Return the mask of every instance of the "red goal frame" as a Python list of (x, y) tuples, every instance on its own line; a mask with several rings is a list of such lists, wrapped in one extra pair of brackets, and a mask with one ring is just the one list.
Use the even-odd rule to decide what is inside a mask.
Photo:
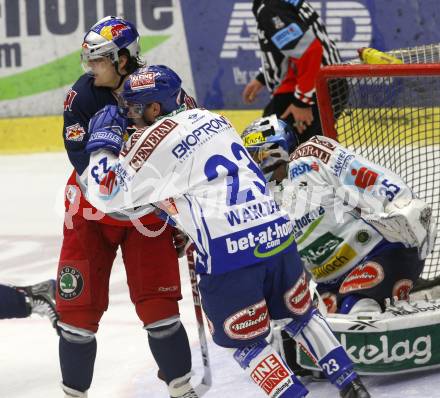
[(374, 65), (356, 64), (350, 65), (339, 65), (325, 66), (321, 68), (317, 76), (316, 87), (317, 102), (320, 113), (321, 122), (324, 135), (338, 141), (338, 134), (335, 128), (335, 123), (328, 83), (328, 80), (338, 78), (390, 77), (421, 76), (435, 76), (440, 75), (440, 64), (409, 64), (387, 65)]
[[(316, 93), (323, 135), (339, 141), (339, 134), (337, 130), (337, 120), (334, 113), (335, 111), (337, 91), (332, 98), (331, 93), (331, 80), (356, 78), (360, 79), (375, 78), (412, 77), (440, 77), (440, 63), (407, 63), (409, 64), (383, 65), (350, 64), (326, 66), (322, 67), (319, 72), (316, 81)], [(429, 255), (426, 260), (425, 267), (415, 287), (418, 290), (440, 285), (440, 228), (437, 233), (438, 237), (434, 247), (434, 252)], [(437, 198), (436, 203), (437, 218), (440, 220), (440, 205)], [(346, 133), (341, 130), (341, 134)]]

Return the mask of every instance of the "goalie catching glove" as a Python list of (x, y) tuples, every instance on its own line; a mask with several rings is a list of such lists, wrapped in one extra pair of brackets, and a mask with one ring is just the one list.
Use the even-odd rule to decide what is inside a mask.
[(411, 199), (405, 198), (396, 198), (396, 200), (387, 204), (383, 213), (362, 214), (362, 218), (376, 229), (390, 242), (401, 242), (407, 247), (418, 247), (419, 258), (423, 260), (429, 255), (433, 248), (434, 243), (437, 230), (435, 221), (432, 217), (432, 207), (421, 200), (416, 198)]

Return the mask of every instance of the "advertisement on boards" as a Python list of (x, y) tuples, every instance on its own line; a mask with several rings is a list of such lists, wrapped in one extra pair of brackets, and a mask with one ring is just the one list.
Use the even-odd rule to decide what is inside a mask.
[[(64, 97), (69, 88), (82, 72), (79, 55), (84, 34), (94, 22), (107, 15), (120, 15), (135, 23), (141, 36), (142, 54), (149, 64), (162, 63), (176, 69), (183, 79), (185, 87), (205, 107), (213, 109), (262, 109), (270, 97), (265, 89), (258, 101), (251, 105), (243, 105), (241, 94), (245, 86), (258, 72), (260, 66), (256, 27), (251, 0), (59, 0), (0, 0), (0, 117), (61, 114)], [(440, 35), (437, 22), (440, 12), (437, 0), (408, 1), (404, 0), (322, 0), (310, 2), (326, 24), (328, 33), (336, 42), (343, 58), (348, 59), (356, 57), (358, 48), (370, 46), (383, 50), (440, 42)]]

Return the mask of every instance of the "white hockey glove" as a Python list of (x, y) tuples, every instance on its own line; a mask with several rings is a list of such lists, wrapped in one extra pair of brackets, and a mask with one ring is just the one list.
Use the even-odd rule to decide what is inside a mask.
[(386, 206), (384, 213), (362, 214), (362, 218), (378, 230), (385, 238), (391, 242), (401, 242), (407, 247), (418, 247), (419, 258), (423, 260), (432, 251), (437, 230), (436, 223), (432, 216), (432, 207), (419, 199), (398, 198)]

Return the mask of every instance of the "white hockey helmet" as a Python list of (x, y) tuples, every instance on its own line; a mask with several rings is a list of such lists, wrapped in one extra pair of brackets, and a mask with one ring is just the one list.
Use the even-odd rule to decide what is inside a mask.
[(288, 125), (283, 120), (278, 119), (276, 115), (269, 116), (260, 118), (251, 123), (243, 132), (241, 135), (244, 145), (252, 156), (254, 161), (259, 165), (264, 174), (268, 182), (271, 178), (274, 171), (280, 164), (288, 163), (289, 159), (289, 155), (298, 145), (298, 140), (296, 135)]
[(81, 59), (82, 64), (85, 71), (89, 72), (88, 61), (95, 60), (104, 57), (108, 57), (117, 68), (118, 56), (118, 52), (122, 49), (127, 49), (130, 57), (138, 57), (140, 52), (139, 39), (139, 34), (133, 24), (119, 17), (111, 16), (107, 16), (96, 23), (85, 35), (82, 46)]

